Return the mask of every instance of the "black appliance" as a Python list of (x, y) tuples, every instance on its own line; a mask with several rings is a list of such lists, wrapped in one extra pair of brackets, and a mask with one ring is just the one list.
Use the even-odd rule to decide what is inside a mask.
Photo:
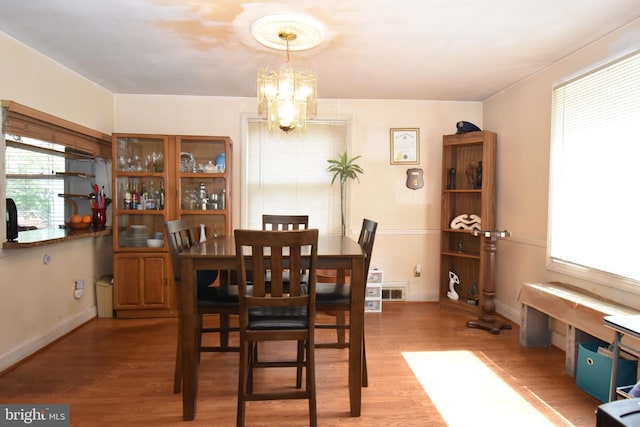
[(640, 425), (640, 398), (633, 398), (614, 401), (600, 405), (597, 409), (596, 416), (596, 427), (615, 427), (636, 426)]
[(15, 202), (10, 198), (6, 198), (6, 236), (8, 241), (15, 241), (18, 237), (18, 225), (17, 210)]

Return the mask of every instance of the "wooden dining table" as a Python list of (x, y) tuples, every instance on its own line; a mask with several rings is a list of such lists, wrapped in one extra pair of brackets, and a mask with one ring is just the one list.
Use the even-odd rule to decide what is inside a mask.
[[(236, 270), (235, 243), (232, 235), (214, 237), (180, 253), (181, 285), (179, 289), (181, 304), (179, 312), (182, 353), (183, 392), (183, 419), (188, 421), (195, 419), (198, 388), (198, 351), (197, 347), (198, 321), (196, 286), (196, 271), (201, 270)], [(318, 241), (318, 257), (317, 268), (322, 269), (351, 269), (351, 317), (348, 371), (348, 377), (350, 408), (350, 415), (354, 417), (361, 416), (362, 361), (363, 357), (362, 346), (364, 322), (365, 279), (364, 264), (364, 254), (359, 244), (353, 239), (343, 236), (326, 236), (320, 235)]]

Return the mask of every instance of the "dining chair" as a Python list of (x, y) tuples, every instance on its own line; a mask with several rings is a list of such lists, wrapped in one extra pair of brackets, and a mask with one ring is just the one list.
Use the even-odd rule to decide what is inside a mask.
[[(307, 399), (309, 404), (309, 422), (311, 426), (317, 426), (314, 345), (315, 296), (318, 229), (305, 230), (277, 231), (267, 230), (235, 230), (236, 263), (239, 276), (240, 350), (237, 414), (237, 426), (244, 426), (246, 401), (272, 400)], [(297, 378), (295, 390), (280, 384), (262, 385), (254, 388), (254, 369), (281, 368), (297, 368)], [(297, 353), (295, 358), (277, 359), (263, 351), (259, 362), (256, 357), (258, 342), (293, 341), (297, 343)], [(285, 289), (282, 271), (287, 266), (290, 270), (289, 290)], [(270, 292), (266, 286), (265, 275), (260, 273), (267, 269), (272, 269)], [(302, 282), (301, 270), (310, 271), (308, 283)], [(305, 386), (303, 389), (300, 374), (305, 369)], [(250, 272), (254, 272), (250, 291), (248, 277)]]
[(262, 224), (263, 230), (289, 230), (308, 229), (308, 215), (286, 215), (264, 214), (262, 216)]
[[(351, 317), (350, 309), (351, 305), (351, 286), (343, 281), (336, 283), (322, 283), (318, 282), (316, 286), (316, 299), (317, 311), (336, 313), (336, 323), (332, 324), (320, 323), (316, 323), (315, 327), (319, 329), (336, 329), (338, 332), (350, 329)], [(365, 275), (367, 275), (370, 267), (371, 257), (378, 223), (364, 217), (358, 241), (365, 255), (364, 268)], [(316, 348), (345, 348), (349, 347), (349, 341), (344, 340), (344, 334), (338, 334), (338, 341), (327, 343), (316, 343)], [(363, 329), (362, 340), (362, 387), (368, 387), (368, 377), (366, 360), (365, 335)], [(349, 323), (346, 322), (346, 317), (349, 317)], [(366, 285), (366, 276), (365, 277), (365, 287)]]
[[(211, 271), (198, 271), (197, 280), (198, 338), (197, 348), (199, 353), (204, 352), (239, 352), (239, 346), (229, 346), (229, 332), (239, 331), (239, 327), (230, 326), (230, 316), (238, 314), (239, 303), (237, 286), (228, 285), (212, 286), (219, 274), (217, 270)], [(176, 286), (180, 287), (180, 265), (178, 257), (179, 252), (194, 246), (194, 239), (187, 220), (180, 219), (166, 222), (166, 229), (169, 242), (169, 248)], [(174, 376), (174, 393), (180, 392), (182, 385), (182, 357), (180, 336), (178, 333), (178, 338)], [(202, 345), (202, 336), (206, 333), (219, 333), (219, 345)], [(204, 327), (204, 315), (219, 315), (219, 327)], [(179, 287), (176, 290), (178, 310), (182, 310)]]

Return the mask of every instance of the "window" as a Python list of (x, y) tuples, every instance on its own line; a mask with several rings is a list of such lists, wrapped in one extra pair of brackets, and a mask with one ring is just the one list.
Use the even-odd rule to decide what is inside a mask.
[(321, 121), (315, 120), (308, 123), (307, 132), (301, 133), (268, 132), (265, 121), (251, 119), (248, 124), (247, 148), (245, 152), (243, 186), (244, 194), (242, 227), (253, 228), (262, 228), (262, 213), (300, 215), (309, 215), (309, 228), (319, 228), (325, 234), (341, 234), (339, 185), (331, 185), (331, 175), (325, 170), (328, 166), (327, 160), (345, 151), (348, 132), (347, 121)]
[[(111, 156), (111, 136), (45, 113), (9, 100), (0, 100), (2, 130), (0, 134), (0, 172), (3, 176), (5, 185), (0, 186), (0, 198), (12, 198), (18, 207), (19, 226), (43, 228), (57, 227), (62, 224), (72, 211), (71, 204), (64, 201), (72, 199), (58, 197), (59, 193), (76, 194), (89, 194), (90, 190), (86, 180), (88, 174), (94, 174), (96, 160), (104, 159), (108, 162)], [(5, 203), (0, 203), (0, 216), (6, 216)], [(1, 241), (6, 237), (5, 229), (1, 229), (0, 236)], [(65, 179), (71, 176), (83, 177), (83, 179)], [(109, 173), (105, 162), (105, 176)]]
[(549, 233), (548, 246), (549, 268), (621, 288), (638, 290), (636, 285), (640, 285), (640, 263), (637, 258), (640, 245), (640, 227), (638, 223), (640, 208), (640, 139), (638, 132), (640, 121), (640, 52), (634, 53), (555, 86), (553, 93)]
[[(52, 172), (65, 172), (64, 147), (60, 145), (12, 135), (5, 135), (6, 147), (6, 197), (12, 199), (16, 204), (18, 212), (18, 223), (20, 227), (50, 228), (63, 223), (65, 218), (64, 205), (64, 200), (56, 195), (64, 192), (64, 180), (62, 175), (56, 175)], [(56, 152), (60, 154), (50, 154)]]

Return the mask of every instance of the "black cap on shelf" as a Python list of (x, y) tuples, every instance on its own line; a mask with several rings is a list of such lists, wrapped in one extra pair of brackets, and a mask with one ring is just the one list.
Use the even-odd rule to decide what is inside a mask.
[(470, 122), (464, 121), (458, 121), (456, 124), (457, 130), (456, 134), (458, 134), (470, 132), (481, 131), (481, 129), (474, 124)]

